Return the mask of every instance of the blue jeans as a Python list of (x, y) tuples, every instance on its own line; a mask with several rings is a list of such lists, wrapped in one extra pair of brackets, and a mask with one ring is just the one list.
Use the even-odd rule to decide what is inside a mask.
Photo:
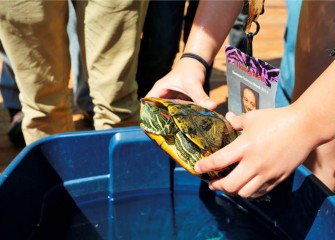
[(9, 61), (4, 51), (1, 51), (0, 54), (3, 61), (2, 70), (1, 74), (0, 75), (0, 89), (3, 100), (3, 104), (4, 108), (20, 110), (21, 108), (21, 104), (19, 100), (19, 91), (17, 86), (15, 80), (14, 74)]
[(67, 27), (67, 31), (69, 36), (70, 47), (69, 45), (71, 60), (71, 66), (73, 82), (74, 102), (78, 108), (85, 112), (93, 112), (94, 105), (91, 98), (89, 94), (89, 86), (87, 81), (86, 70), (83, 69), (82, 61), (81, 57), (80, 52), (79, 42), (77, 32), (77, 25), (76, 14), (73, 6), (70, 0), (69, 2), (69, 19)]
[(289, 105), (291, 102), (294, 87), (295, 77), (295, 48), (298, 28), (300, 11), (302, 2), (302, 0), (286, 0), (288, 16), (287, 21), (285, 35), (284, 40), (285, 40), (283, 57), (282, 57), (280, 69), (280, 73), (278, 81), (277, 92), (275, 101), (276, 107), (281, 107)]

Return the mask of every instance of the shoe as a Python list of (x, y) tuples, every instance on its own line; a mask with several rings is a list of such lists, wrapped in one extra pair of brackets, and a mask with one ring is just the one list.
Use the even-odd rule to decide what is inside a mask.
[(84, 119), (83, 117), (84, 123), (85, 121), (88, 125), (90, 127), (94, 129), (94, 122), (93, 118), (94, 116), (94, 112), (92, 111), (87, 111), (89, 112), (85, 112), (83, 113)]
[(17, 114), (22, 111), (20, 110), (22, 109), (11, 108), (7, 108), (8, 113), (10, 118), (10, 122), (12, 122), (16, 114)]
[(7, 133), (8, 136), (10, 141), (16, 146), (19, 147), (25, 147), (26, 144), (25, 143), (24, 137), (22, 131), (21, 124), (22, 126), (23, 113), (20, 111), (19, 110), (12, 118), (11, 125)]

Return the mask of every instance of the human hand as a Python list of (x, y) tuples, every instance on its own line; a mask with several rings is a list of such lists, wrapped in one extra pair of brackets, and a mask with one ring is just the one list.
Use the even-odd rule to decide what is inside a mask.
[(203, 173), (222, 169), (234, 163), (239, 163), (226, 177), (214, 180), (210, 182), (209, 187), (213, 190), (220, 190), (233, 195), (237, 194), (245, 198), (250, 197), (255, 198), (265, 194), (290, 175), (296, 167), (304, 161), (308, 155), (314, 148), (313, 143), (308, 134), (309, 128), (302, 120), (301, 114), (291, 106), (285, 108), (256, 110), (252, 111), (240, 116), (235, 116), (230, 113), (225, 116), (236, 130), (243, 130), (243, 133), (235, 140), (225, 147), (198, 162), (195, 167), (196, 172)]
[(194, 59), (188, 58), (181, 58), (178, 62), (174, 69), (164, 77), (156, 82), (152, 89), (151, 89), (147, 95), (149, 97), (154, 97), (172, 99), (193, 100), (197, 104), (204, 107), (212, 110), (217, 107), (217, 103), (211, 100), (204, 90), (203, 85), (206, 73), (203, 66), (198, 62)]

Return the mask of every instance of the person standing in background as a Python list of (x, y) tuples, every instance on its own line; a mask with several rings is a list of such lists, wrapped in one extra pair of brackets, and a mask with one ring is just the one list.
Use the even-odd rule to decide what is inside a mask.
[[(69, 0), (69, 18), (67, 28), (69, 39), (69, 46), (71, 61), (71, 67), (73, 87), (74, 102), (76, 106), (83, 114), (85, 119), (89, 125), (93, 124), (93, 107), (92, 99), (89, 94), (89, 87), (87, 81), (87, 70), (83, 70), (77, 33), (77, 25), (75, 9), (74, 9), (72, 1)], [(3, 100), (3, 105), (8, 111), (11, 123), (7, 133), (10, 141), (16, 146), (21, 147), (25, 146), (25, 144), (21, 126), (23, 117), (21, 104), (19, 98), (19, 90), (15, 81), (15, 78), (13, 70), (9, 60), (0, 42), (0, 52), (3, 63), (2, 71), (0, 77), (0, 89)]]
[(93, 125), (94, 105), (91, 98), (87, 79), (88, 79), (88, 75), (86, 67), (84, 69), (83, 65), (86, 66), (86, 64), (83, 64), (84, 59), (81, 57), (79, 41), (77, 31), (77, 20), (73, 2), (69, 0), (69, 19), (67, 27), (67, 31), (69, 36), (69, 44), (71, 63), (71, 68), (73, 84), (73, 88), (74, 102), (76, 106), (83, 113), (84, 117), (89, 123)]
[[(26, 143), (29, 144), (45, 136), (57, 133), (73, 131), (74, 127), (67, 91), (70, 72), (69, 42), (66, 30), (68, 20), (69, 10), (67, 1), (25, 1), (15, 0), (13, 1), (2, 1), (0, 12), (0, 38), (12, 64), (20, 94), (20, 99), (24, 115), (22, 127)], [(84, 65), (87, 69), (90, 92), (94, 105), (94, 123), (95, 129), (100, 130), (118, 126), (137, 124), (139, 119), (139, 103), (137, 99), (137, 85), (135, 79), (137, 66), (140, 37), (147, 6), (147, 1), (128, 0), (127, 1), (73, 1), (77, 16), (79, 42)]]
[(21, 128), (22, 121), (23, 115), (21, 111), (21, 106), (19, 98), (19, 91), (15, 81), (14, 73), (12, 69), (11, 64), (0, 42), (0, 55), (2, 62), (2, 69), (0, 75), (0, 89), (1, 95), (3, 99), (3, 105), (8, 112), (9, 117), (10, 121), (10, 126), (7, 133), (9, 139), (15, 146), (20, 147), (26, 146), (25, 144)]
[[(149, 1), (149, 4), (144, 24), (140, 50), (138, 68), (136, 78), (138, 85), (138, 99), (144, 97), (153, 86), (157, 80), (161, 78), (171, 70), (177, 54), (178, 53), (181, 39), (186, 43), (198, 4), (198, 0), (191, 0), (173, 1), (166, 0), (162, 1)], [(209, 91), (209, 79), (204, 85), (208, 93)]]

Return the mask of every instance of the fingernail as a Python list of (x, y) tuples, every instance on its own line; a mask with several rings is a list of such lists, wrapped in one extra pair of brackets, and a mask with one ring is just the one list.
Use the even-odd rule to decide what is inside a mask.
[(210, 190), (214, 191), (214, 188), (213, 187), (209, 182), (208, 186)]
[(225, 117), (227, 117), (225, 118), (229, 121), (231, 121), (231, 119), (235, 116), (232, 112), (228, 112)]
[(206, 99), (204, 103), (207, 108), (210, 109), (215, 109), (217, 107), (217, 103), (209, 99)]

